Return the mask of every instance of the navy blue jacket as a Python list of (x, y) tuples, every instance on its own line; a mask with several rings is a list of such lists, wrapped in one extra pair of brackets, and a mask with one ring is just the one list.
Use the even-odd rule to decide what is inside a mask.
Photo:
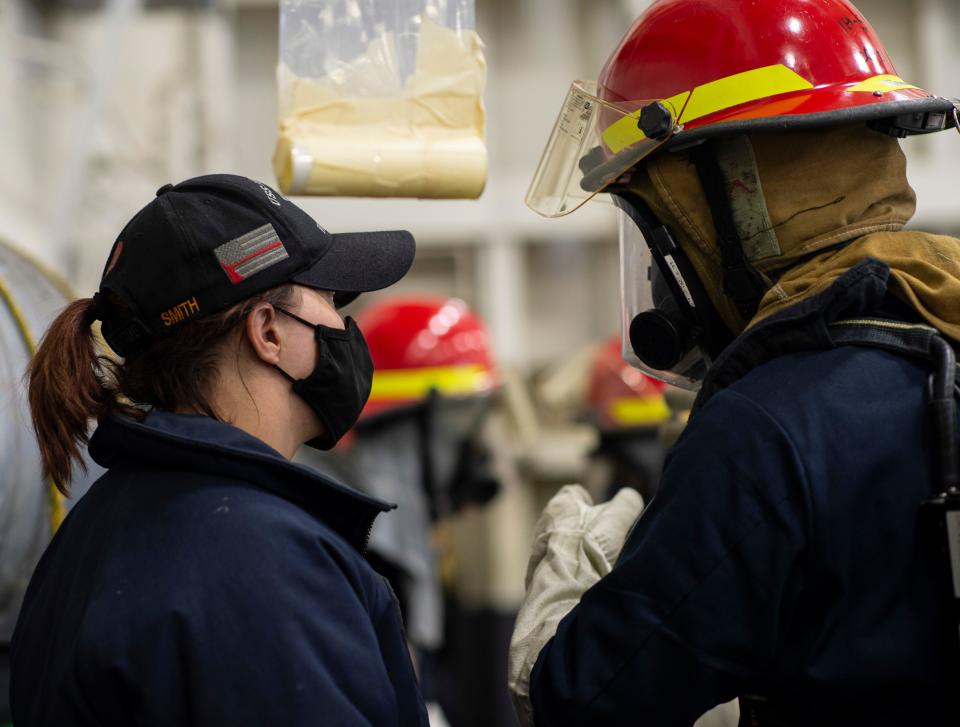
[(143, 727), (306, 725), (428, 725), (404, 638), (396, 601), (385, 581), (361, 557), (373, 518), (390, 507), (288, 461), (264, 443), (234, 427), (205, 417), (152, 413), (141, 423), (118, 417), (102, 421), (91, 442), (90, 454), (109, 470), (76, 505), (46, 551), (30, 583), (12, 642), (12, 710), (16, 727), (138, 725)]
[(838, 319), (883, 312), (888, 268), (869, 260), (844, 275), (831, 289), (746, 333), (714, 365), (700, 398), (704, 401), (667, 461), (659, 491), (636, 525), (613, 572), (585, 594), (540, 655), (531, 676), (531, 694), (537, 727), (577, 725), (689, 725), (708, 708), (742, 695), (755, 695), (794, 725), (926, 726), (960, 724), (958, 712), (948, 713), (947, 696), (960, 688), (946, 686), (941, 626), (944, 615), (931, 562), (917, 535), (918, 504), (934, 493), (932, 427), (925, 395), (931, 364), (874, 348), (831, 344), (827, 325)]

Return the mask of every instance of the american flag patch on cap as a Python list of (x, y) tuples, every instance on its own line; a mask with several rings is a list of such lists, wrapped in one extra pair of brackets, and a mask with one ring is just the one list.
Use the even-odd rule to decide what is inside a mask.
[(272, 225), (267, 224), (217, 247), (214, 252), (222, 268), (226, 272), (232, 283), (237, 284), (262, 271), (290, 257)]

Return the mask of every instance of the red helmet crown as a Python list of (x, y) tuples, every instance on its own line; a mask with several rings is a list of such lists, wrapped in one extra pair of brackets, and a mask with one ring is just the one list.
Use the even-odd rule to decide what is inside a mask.
[(460, 299), (430, 296), (414, 296), (391, 299), (373, 304), (358, 315), (357, 322), (367, 342), (375, 368), (371, 394), (364, 412), (364, 416), (422, 400), (433, 389), (446, 396), (467, 396), (487, 392), (496, 386), (497, 378), (487, 329), (483, 321)]
[(621, 336), (616, 335), (603, 344), (597, 351), (592, 362), (588, 392), (588, 403), (599, 426), (608, 429), (649, 426), (655, 425), (669, 418), (670, 413), (663, 394), (665, 384), (648, 376), (630, 365), (621, 356)]
[[(734, 132), (754, 128), (786, 128), (889, 119), (888, 130), (898, 135), (942, 130), (953, 124), (953, 102), (934, 96), (900, 78), (884, 46), (866, 19), (846, 0), (658, 0), (633, 24), (600, 73), (600, 97), (614, 104), (643, 99), (664, 99), (677, 111), (682, 132), (675, 135), (675, 143), (727, 130)], [(608, 130), (604, 136), (615, 153), (641, 133), (625, 119), (618, 130)]]

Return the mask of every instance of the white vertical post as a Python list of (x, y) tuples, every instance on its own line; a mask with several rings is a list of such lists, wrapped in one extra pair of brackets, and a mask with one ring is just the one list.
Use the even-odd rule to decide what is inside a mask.
[(5, 179), (16, 180), (20, 186), (31, 186), (33, 181), (32, 169), (27, 162), (28, 154), (24, 140), (26, 136), (26, 117), (21, 110), (25, 104), (21, 101), (24, 88), (22, 77), (22, 65), (17, 55), (21, 31), (21, 8), (18, 0), (0, 0), (0, 38), (8, 47), (12, 45), (13, 63), (6, 58), (0, 64), (0, 97), (6, 101), (0, 105), (0, 128), (3, 132), (0, 136), (0, 158), (4, 159), (3, 175)]
[[(914, 0), (915, 16), (917, 20), (915, 42), (919, 64), (919, 81), (928, 91), (952, 97), (957, 95), (956, 69), (960, 63), (960, 53), (957, 49), (954, 36), (960, 20), (960, 11), (955, 0)], [(921, 140), (912, 140), (910, 144), (924, 143), (926, 155), (921, 173), (910, 178), (918, 194), (918, 218), (930, 219), (935, 226), (948, 226), (955, 231), (960, 225), (957, 215), (953, 185), (942, 183), (946, 179), (951, 179), (960, 160), (960, 139), (955, 131), (937, 133)]]
[(195, 29), (194, 40), (201, 94), (201, 128), (199, 132), (203, 149), (202, 169), (204, 173), (220, 172), (234, 168), (236, 164), (235, 118), (238, 112), (236, 92), (237, 66), (230, 21), (236, 12), (233, 7), (215, 8), (202, 14)]
[(513, 238), (507, 233), (497, 233), (478, 248), (478, 306), (490, 329), (494, 351), (500, 364), (513, 367), (522, 367), (528, 359), (526, 328), (527, 324), (526, 315), (527, 304), (526, 295), (527, 278), (525, 249), (521, 242)]
[(955, 41), (957, 12), (950, 7), (956, 0), (914, 0), (917, 20), (917, 36), (916, 40), (921, 76), (923, 80), (933, 92), (948, 93), (937, 89), (948, 89), (954, 85), (956, 53), (954, 49)]
[(95, 143), (100, 117), (109, 97), (116, 71), (118, 50), (131, 24), (142, 9), (145, 0), (109, 0), (103, 11), (102, 41), (92, 67), (92, 81), (86, 103), (79, 113), (72, 144), (51, 200), (48, 234), (49, 244), (57, 259), (64, 261), (69, 256), (66, 247), (67, 236), (79, 208), (89, 159)]

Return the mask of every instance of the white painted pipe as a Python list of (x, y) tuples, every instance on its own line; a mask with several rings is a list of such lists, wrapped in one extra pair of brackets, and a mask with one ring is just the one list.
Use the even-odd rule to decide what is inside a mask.
[(73, 140), (51, 199), (51, 206), (48, 217), (50, 224), (48, 232), (49, 248), (53, 251), (54, 259), (66, 263), (70, 258), (67, 246), (69, 242), (68, 234), (76, 219), (85, 186), (84, 179), (95, 143), (98, 126), (112, 88), (117, 66), (117, 53), (129, 28), (143, 8), (144, 0), (109, 0), (103, 11), (102, 37), (92, 69), (90, 91), (77, 119)]

